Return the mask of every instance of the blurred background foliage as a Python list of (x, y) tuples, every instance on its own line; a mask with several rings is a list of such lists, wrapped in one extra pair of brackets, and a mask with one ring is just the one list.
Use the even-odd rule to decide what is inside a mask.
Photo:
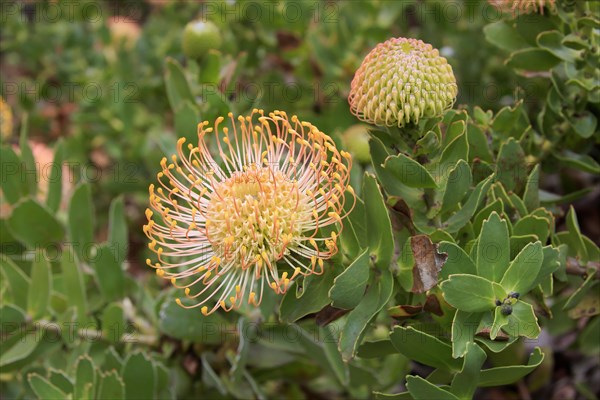
[[(523, 15), (513, 19), (484, 1), (314, 1), (217, 2), (167, 1), (1, 2), (1, 94), (10, 110), (10, 126), (2, 113), (2, 162), (23, 165), (31, 172), (15, 182), (3, 167), (0, 233), (2, 234), (0, 392), (5, 398), (186, 398), (202, 394), (205, 397), (270, 398), (369, 398), (373, 392), (393, 392), (408, 373), (429, 376), (430, 382), (446, 384), (463, 365), (453, 358), (449, 345), (433, 339), (435, 329), (449, 329), (454, 311), (420, 322), (418, 337), (399, 327), (389, 337), (390, 318), (421, 318), (406, 306), (427, 300), (412, 293), (409, 284), (395, 302), (401, 305), (375, 315), (368, 331), (338, 352), (339, 335), (348, 319), (320, 313), (320, 318), (336, 320), (325, 327), (311, 316), (328, 304), (327, 293), (342, 268), (320, 278), (300, 300), (287, 295), (280, 308), (279, 320), (272, 313), (278, 298), (265, 300), (258, 313), (214, 315), (206, 319), (177, 307), (172, 292), (144, 267), (148, 253), (142, 229), (148, 184), (154, 181), (161, 157), (172, 153), (178, 136), (194, 138), (196, 122), (256, 108), (284, 110), (311, 122), (353, 151), (357, 161), (353, 178), (357, 192), (377, 186), (362, 171), (375, 172), (390, 205), (401, 214), (405, 204), (389, 202), (405, 194), (369, 163), (393, 153), (384, 136), (375, 135), (369, 152), (368, 138), (350, 113), (346, 99), (354, 72), (370, 49), (386, 39), (399, 36), (418, 38), (433, 45), (452, 65), (460, 89), (456, 105), (432, 131), (440, 137), (452, 125), (454, 138), (469, 134), (469, 181), (456, 204), (436, 209), (408, 203), (416, 231), (429, 234), (434, 242), (451, 242), (462, 248), (482, 240), (483, 220), (500, 213), (510, 223), (511, 245), (521, 248), (537, 239), (550, 242), (563, 261), (556, 286), (567, 290), (547, 307), (543, 296), (553, 291), (551, 280), (531, 294), (544, 330), (559, 339), (540, 341), (546, 357), (522, 339), (486, 349), (492, 368), (523, 364), (481, 376), (480, 386), (491, 387), (516, 383), (526, 373), (542, 365), (525, 384), (523, 381), (507, 389), (487, 389), (486, 395), (567, 394), (594, 398), (600, 371), (597, 360), (598, 315), (584, 311), (597, 306), (595, 274), (566, 276), (567, 257), (595, 263), (599, 238), (598, 187), (598, 10), (591, 5), (586, 16), (567, 9), (558, 15)], [(184, 26), (195, 17), (213, 22), (220, 30), (223, 44), (200, 61), (187, 58), (181, 49)], [(449, 232), (431, 231), (423, 221), (436, 217), (445, 224), (476, 196), (477, 210)], [(449, 161), (442, 154), (450, 139), (436, 144), (421, 143), (432, 159), (419, 163), (438, 166)], [(394, 333), (436, 350), (416, 356), (394, 340)], [(524, 180), (490, 178), (499, 159)], [(539, 182), (539, 199), (526, 198), (530, 181)], [(416, 232), (395, 232), (406, 243)], [(567, 376), (548, 392), (552, 377)], [(569, 37), (570, 52), (555, 44)], [(526, 55), (544, 51), (544, 63)], [(464, 347), (476, 361), (480, 350)], [(56, 242), (78, 242), (58, 248)], [(451, 159), (453, 168), (460, 168), (458, 159)], [(536, 221), (546, 221), (541, 233)]]

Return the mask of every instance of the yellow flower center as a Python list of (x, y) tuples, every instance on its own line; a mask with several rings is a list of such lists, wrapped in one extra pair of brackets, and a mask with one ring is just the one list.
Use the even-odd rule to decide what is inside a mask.
[(226, 180), (215, 185), (215, 189), (210, 198), (206, 214), (207, 235), (215, 254), (224, 261), (233, 261), (237, 267), (245, 268), (248, 263), (257, 262), (260, 266), (264, 262), (269, 266), (289, 253), (289, 249), (297, 246), (302, 236), (303, 224), (310, 219), (308, 204), (309, 197), (299, 191), (297, 182), (291, 180), (281, 172), (262, 167), (251, 166), (242, 172), (236, 172)]

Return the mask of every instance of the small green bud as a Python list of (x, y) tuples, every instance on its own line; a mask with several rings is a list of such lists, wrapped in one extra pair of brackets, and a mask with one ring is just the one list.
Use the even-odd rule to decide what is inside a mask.
[(344, 143), (344, 147), (353, 155), (354, 159), (363, 164), (369, 163), (371, 161), (369, 145), (369, 139), (368, 126), (361, 124), (355, 124), (357, 125), (350, 126), (343, 134), (342, 138)]

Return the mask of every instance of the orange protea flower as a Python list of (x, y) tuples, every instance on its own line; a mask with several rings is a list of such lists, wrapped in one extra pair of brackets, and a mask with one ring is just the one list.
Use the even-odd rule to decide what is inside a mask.
[(11, 137), (13, 128), (13, 115), (10, 106), (6, 103), (2, 97), (0, 97), (0, 137), (4, 139), (8, 139)]
[(552, 12), (555, 11), (556, 4), (556, 0), (489, 0), (489, 3), (504, 10), (510, 10), (515, 14), (518, 12), (526, 14), (533, 13), (544, 13), (544, 7), (547, 5)]
[(352, 80), (349, 100), (351, 111), (361, 120), (381, 126), (403, 126), (408, 123), (417, 123), (421, 118), (439, 116), (454, 104), (457, 93), (457, 85), (452, 69), (445, 58), (439, 55), (438, 50), (420, 40), (403, 38), (392, 38), (376, 46), (365, 58)]
[[(188, 145), (184, 151), (185, 138), (179, 139), (176, 154), (169, 162), (165, 157), (161, 162), (162, 172), (158, 173), (159, 188), (150, 184), (150, 208), (146, 212), (148, 223), (143, 230), (151, 241), (149, 247), (158, 257), (158, 263), (147, 262), (162, 277), (170, 279), (175, 287), (184, 289), (186, 296), (197, 302), (193, 305), (178, 303), (186, 308), (199, 307), (204, 315), (208, 315), (220, 307), (228, 311), (246, 302), (253, 305), (261, 304), (265, 284), (277, 293), (284, 293), (297, 276), (322, 273), (325, 260), (337, 253), (337, 239), (342, 227), (346, 191), (354, 198), (354, 192), (348, 184), (352, 158), (348, 153), (338, 150), (330, 137), (311, 124), (277, 110), (267, 116), (262, 110), (254, 110), (250, 116), (228, 117), (227, 126), (221, 127), (225, 119), (220, 116), (210, 128), (208, 120), (198, 125), (198, 146)], [(211, 134), (218, 150), (218, 158), (212, 158), (206, 139)]]

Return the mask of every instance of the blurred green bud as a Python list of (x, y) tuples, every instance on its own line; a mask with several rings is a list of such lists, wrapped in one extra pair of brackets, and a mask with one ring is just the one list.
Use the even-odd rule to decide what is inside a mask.
[(354, 159), (363, 164), (369, 163), (371, 159), (370, 155), (368, 126), (363, 124), (357, 124), (349, 127), (343, 134), (342, 138), (345, 148), (352, 154)]
[(556, 0), (488, 0), (490, 4), (499, 8), (504, 11), (510, 11), (516, 14), (517, 12), (522, 14), (537, 13), (544, 14), (544, 7), (547, 6), (551, 12), (555, 12), (556, 8), (555, 4)]
[(349, 102), (352, 113), (362, 120), (380, 126), (403, 126), (409, 123), (418, 123), (420, 119), (440, 116), (455, 103), (458, 88), (452, 68), (444, 57), (440, 56), (438, 50), (420, 40), (403, 38), (393, 38), (379, 44), (366, 56), (356, 73), (351, 85)]
[(182, 46), (184, 54), (191, 59), (201, 59), (210, 49), (218, 49), (222, 43), (222, 37), (219, 28), (213, 23), (209, 21), (196, 20), (188, 23), (185, 28), (183, 33)]

